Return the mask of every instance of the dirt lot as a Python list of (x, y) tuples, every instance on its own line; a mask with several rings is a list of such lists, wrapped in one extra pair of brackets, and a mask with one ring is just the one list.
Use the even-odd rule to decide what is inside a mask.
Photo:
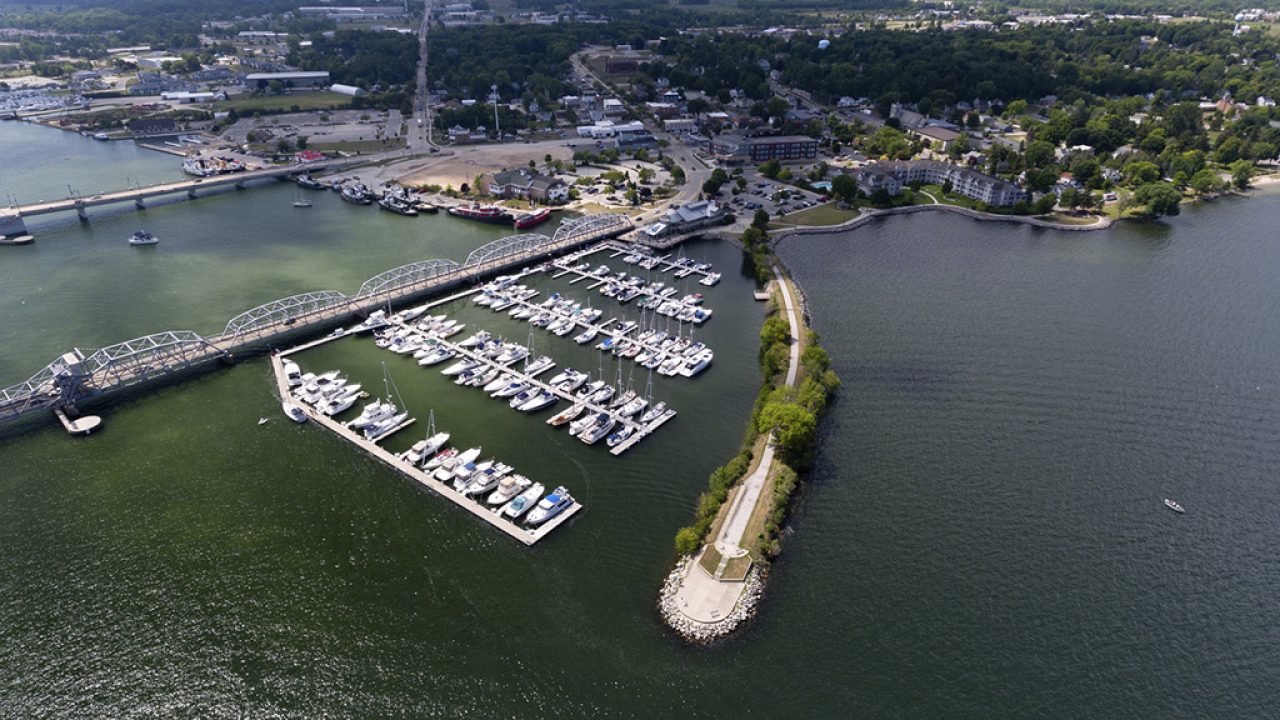
[(563, 140), (524, 144), (480, 145), (446, 148), (431, 157), (418, 159), (393, 168), (399, 173), (395, 179), (406, 185), (434, 185), (459, 187), (464, 183), (471, 184), (477, 175), (509, 168), (526, 166), (531, 159), (542, 167), (546, 155), (550, 154), (554, 158), (571, 163), (573, 154)]

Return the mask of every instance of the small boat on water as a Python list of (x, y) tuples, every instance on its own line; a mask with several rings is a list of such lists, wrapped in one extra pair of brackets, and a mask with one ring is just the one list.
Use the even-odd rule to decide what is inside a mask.
[(448, 214), (458, 217), (496, 224), (511, 224), (513, 220), (512, 215), (501, 207), (472, 205), (452, 207), (448, 209)]
[(296, 182), (299, 187), (307, 189), (317, 190), (321, 190), (325, 189), (324, 184), (314, 179), (308, 174), (304, 173), (296, 177)]
[(158, 238), (145, 230), (137, 230), (129, 239), (128, 244), (138, 246), (153, 245), (158, 244), (159, 240)]
[(1177, 502), (1168, 498), (1164, 498), (1164, 505), (1170, 509), (1177, 513), (1185, 513), (1185, 509)]

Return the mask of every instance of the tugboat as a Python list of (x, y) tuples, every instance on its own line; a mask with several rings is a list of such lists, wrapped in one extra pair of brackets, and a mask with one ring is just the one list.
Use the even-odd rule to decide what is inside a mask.
[(495, 206), (481, 206), (477, 204), (449, 208), (449, 214), (458, 217), (496, 224), (510, 224), (514, 221), (512, 215), (503, 209)]
[(418, 212), (413, 206), (412, 202), (403, 191), (392, 188), (385, 191), (378, 203), (382, 208), (401, 215), (408, 216), (417, 216)]
[(373, 200), (373, 195), (365, 185), (358, 181), (351, 181), (343, 185), (340, 191), (340, 195), (343, 200), (354, 204), (367, 205), (372, 204)]
[(306, 189), (319, 190), (325, 189), (325, 186), (320, 182), (311, 177), (309, 174), (304, 174), (297, 176), (296, 181), (298, 186)]
[(522, 216), (514, 221), (514, 227), (518, 229), (524, 229), (536, 226), (550, 219), (551, 213), (550, 209), (543, 208), (533, 213)]
[(159, 238), (144, 230), (138, 230), (129, 239), (128, 244), (138, 246), (159, 244)]

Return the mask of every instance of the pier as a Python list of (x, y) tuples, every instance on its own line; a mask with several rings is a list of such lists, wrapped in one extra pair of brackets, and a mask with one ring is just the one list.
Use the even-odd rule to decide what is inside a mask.
[(603, 214), (579, 217), (563, 223), (552, 237), (536, 233), (508, 236), (476, 248), (463, 263), (441, 259), (419, 261), (385, 271), (367, 280), (353, 297), (334, 291), (316, 291), (274, 300), (236, 315), (219, 334), (207, 337), (190, 330), (174, 330), (155, 333), (96, 350), (72, 350), (58, 357), (25, 381), (0, 390), (0, 426), (51, 413), (55, 407), (74, 408), (80, 404), (100, 402), (128, 388), (169, 379), (264, 348), (295, 335), (319, 333), (372, 310), (406, 302), (477, 281), (489, 275), (541, 261), (555, 254), (616, 236), (632, 228), (626, 216)]
[(295, 348), (289, 351), (271, 355), (271, 362), (277, 390), (282, 400), (289, 400), (306, 414), (310, 421), (330, 431), (411, 480), (443, 497), (503, 533), (528, 546), (534, 545), (582, 510), (584, 506), (575, 500), (574, 504), (547, 522), (534, 528), (529, 528), (507, 519), (484, 505), (461, 494), (448, 485), (437, 480), (428, 473), (406, 462), (380, 446), (378, 442), (365, 439), (362, 435), (304, 403), (295, 401), (289, 392), (282, 361), (287, 355), (298, 352), (303, 348)]

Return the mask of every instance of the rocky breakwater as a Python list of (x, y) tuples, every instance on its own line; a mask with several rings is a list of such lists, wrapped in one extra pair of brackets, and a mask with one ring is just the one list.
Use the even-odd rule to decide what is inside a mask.
[(659, 611), (665, 623), (685, 641), (695, 644), (710, 644), (728, 635), (753, 616), (763, 592), (765, 581), (765, 570), (754, 566), (742, 582), (713, 581), (739, 586), (740, 596), (732, 611), (724, 617), (713, 622), (703, 622), (690, 617), (681, 610), (680, 595), (688, 572), (700, 572), (693, 555), (687, 555), (681, 559), (663, 583), (659, 596)]

